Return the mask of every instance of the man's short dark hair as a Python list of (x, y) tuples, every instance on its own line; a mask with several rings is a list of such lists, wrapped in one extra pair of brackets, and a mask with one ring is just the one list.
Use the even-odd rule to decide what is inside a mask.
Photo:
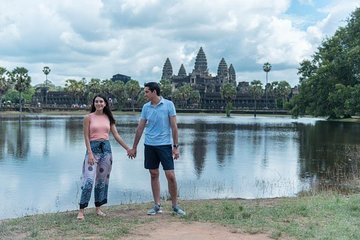
[(145, 83), (144, 87), (148, 87), (151, 92), (153, 92), (155, 90), (158, 96), (160, 96), (160, 87), (158, 83), (156, 82), (147, 82), (149, 83)]

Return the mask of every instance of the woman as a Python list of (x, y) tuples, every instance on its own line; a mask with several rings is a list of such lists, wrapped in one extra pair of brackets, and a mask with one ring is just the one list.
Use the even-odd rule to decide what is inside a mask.
[(111, 132), (118, 143), (129, 153), (130, 149), (120, 136), (116, 128), (115, 120), (109, 107), (107, 99), (99, 94), (93, 98), (90, 114), (86, 115), (83, 122), (84, 140), (85, 138), (86, 151), (82, 174), (82, 189), (80, 201), (80, 209), (76, 219), (83, 220), (84, 218), (84, 211), (90, 200), (92, 189), (95, 181), (94, 193), (95, 197), (96, 214), (99, 216), (107, 216), (99, 207), (107, 202), (107, 199), (109, 180), (112, 164), (112, 154), (109, 139), (109, 132)]

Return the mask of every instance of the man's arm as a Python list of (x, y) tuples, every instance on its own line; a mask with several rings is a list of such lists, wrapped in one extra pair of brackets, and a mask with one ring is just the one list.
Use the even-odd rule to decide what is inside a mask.
[(146, 120), (144, 119), (140, 119), (140, 120), (137, 127), (135, 136), (134, 140), (133, 147), (131, 150), (131, 153), (132, 157), (136, 157), (137, 147), (138, 144), (140, 140), (146, 124)]
[(174, 159), (178, 159), (179, 158), (178, 141), (178, 131), (177, 124), (176, 115), (170, 117), (170, 123), (172, 131), (173, 143), (173, 149), (172, 151)]

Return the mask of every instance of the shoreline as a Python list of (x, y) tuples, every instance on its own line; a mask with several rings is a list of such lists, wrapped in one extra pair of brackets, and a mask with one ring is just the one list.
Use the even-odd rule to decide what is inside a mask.
[[(205, 239), (210, 229), (215, 229), (218, 234), (215, 239), (222, 239), (221, 236), (234, 236), (226, 239), (318, 239), (318, 235), (325, 239), (360, 239), (360, 233), (357, 228), (360, 223), (360, 208), (359, 193), (345, 195), (337, 192), (322, 192), (318, 193), (309, 192), (293, 197), (286, 197), (259, 199), (222, 199), (200, 200), (180, 200), (180, 204), (187, 211), (187, 215), (181, 218), (171, 214), (171, 201), (163, 201), (164, 213), (154, 216), (147, 216), (146, 211), (153, 203), (131, 204), (124, 204), (102, 207), (107, 214), (106, 218), (95, 215), (95, 208), (86, 208), (85, 220), (81, 221), (76, 219), (77, 210), (53, 213), (38, 214), (12, 219), (0, 220), (0, 239), (7, 239), (139, 239), (144, 240), (151, 239)], [(199, 235), (196, 227), (194, 230), (191, 226), (205, 225), (210, 226)], [(156, 232), (155, 237), (151, 233), (157, 230), (164, 226), (160, 232)], [(174, 238), (172, 234), (178, 237), (181, 233), (184, 238)], [(182, 232), (183, 228), (188, 230)]]

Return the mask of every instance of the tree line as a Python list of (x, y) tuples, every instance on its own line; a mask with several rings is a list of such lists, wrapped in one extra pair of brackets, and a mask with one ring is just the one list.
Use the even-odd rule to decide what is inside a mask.
[[(59, 86), (55, 86), (52, 82), (47, 79), (47, 76), (51, 70), (47, 67), (44, 67), (44, 72), (46, 76), (46, 82), (33, 86), (31, 84), (31, 78), (28, 74), (28, 70), (23, 67), (16, 67), (13, 71), (8, 71), (4, 68), (0, 66), (0, 104), (8, 102), (20, 104), (20, 109), (24, 103), (31, 103), (33, 95), (35, 94), (36, 89), (40, 88), (46, 89), (46, 92), (51, 91), (62, 91), (67, 92), (76, 97), (76, 103), (80, 105), (80, 96), (85, 96), (90, 103), (95, 94), (101, 93), (112, 99), (113, 106), (121, 110), (126, 103), (130, 103), (132, 110), (142, 105), (146, 101), (138, 80), (130, 80), (125, 83), (121, 81), (103, 80), (94, 78), (87, 82), (85, 78), (80, 80), (70, 79), (66, 79), (64, 87)], [(161, 91), (161, 95), (166, 98), (172, 99), (177, 106), (181, 108), (195, 107), (199, 106), (201, 100), (199, 91), (195, 90), (189, 83), (183, 85), (173, 90), (172, 83), (168, 80), (164, 79), (160, 81)], [(255, 80), (251, 82), (249, 92), (253, 97), (255, 102), (259, 100), (263, 95), (266, 90), (270, 96), (281, 102), (280, 109), (284, 107), (285, 100), (291, 90), (290, 84), (285, 81), (275, 81), (267, 85), (265, 90), (260, 80)], [(226, 104), (225, 109), (229, 117), (232, 109), (232, 101), (237, 97), (237, 91), (234, 85), (225, 83), (221, 89), (221, 95)]]
[[(264, 93), (275, 99), (275, 108), (289, 109), (294, 116), (310, 115), (315, 116), (325, 116), (331, 118), (345, 118), (360, 114), (360, 8), (357, 8), (350, 16), (345, 26), (338, 29), (333, 36), (325, 39), (311, 58), (303, 60), (298, 68), (299, 82), (299, 94), (288, 100), (291, 88), (287, 81), (274, 81), (264, 86), (260, 80), (252, 80), (248, 90), (255, 103), (254, 109), (256, 114), (256, 102), (263, 97)], [(102, 80), (94, 78), (87, 83), (85, 79), (79, 80), (67, 79), (64, 87), (56, 86), (46, 79), (46, 84), (40, 84), (35, 87), (31, 86), (31, 79), (26, 68), (18, 67), (9, 72), (5, 67), (0, 67), (0, 107), (5, 102), (19, 103), (21, 108), (23, 103), (30, 103), (37, 87), (46, 87), (46, 91), (65, 91), (77, 96), (87, 96), (89, 101), (95, 93), (102, 93), (114, 99), (114, 105), (121, 108), (125, 102), (130, 102), (132, 110), (137, 106), (141, 106), (145, 101), (138, 80), (131, 80), (126, 83), (120, 81)], [(197, 105), (200, 101), (200, 93), (189, 84), (185, 84), (174, 90), (169, 80), (160, 80), (162, 95), (166, 98), (171, 98), (177, 106), (184, 108)], [(221, 89), (221, 95), (226, 104), (225, 109), (229, 117), (232, 109), (233, 102), (237, 95), (236, 85), (224, 84)], [(50, 69), (44, 72), (47, 76)]]
[(356, 115), (360, 115), (360, 8), (357, 8), (347, 20), (346, 26), (338, 28), (333, 36), (325, 39), (314, 54), (311, 59), (306, 59), (301, 62), (298, 71), (300, 83), (299, 90), (299, 95), (295, 96), (290, 103), (289, 107), (294, 116), (310, 115), (317, 116), (323, 116), (331, 118), (347, 118)]

